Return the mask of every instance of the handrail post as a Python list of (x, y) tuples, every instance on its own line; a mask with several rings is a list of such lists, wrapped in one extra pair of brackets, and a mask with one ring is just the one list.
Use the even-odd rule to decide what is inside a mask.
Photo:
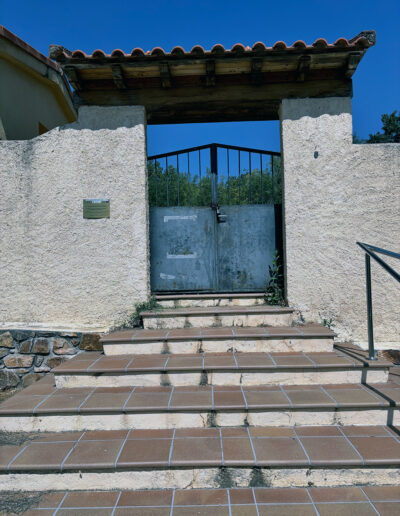
[(368, 334), (369, 356), (369, 360), (375, 360), (377, 359), (375, 350), (374, 349), (373, 323), (372, 300), (371, 268), (370, 257), (366, 252), (365, 257), (366, 279), (367, 308), (368, 326)]

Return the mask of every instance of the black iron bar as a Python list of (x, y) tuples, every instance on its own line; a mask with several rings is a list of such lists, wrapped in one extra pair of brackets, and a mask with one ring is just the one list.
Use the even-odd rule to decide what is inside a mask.
[(227, 167), (228, 185), (228, 205), (230, 205), (230, 177), (229, 160), (229, 150), (228, 148), (226, 149), (227, 153)]
[(167, 155), (165, 159), (166, 161), (166, 193), (167, 207), (169, 207), (169, 182), (168, 165), (168, 158)]
[(177, 193), (178, 197), (177, 202), (178, 200), (178, 206), (180, 206), (180, 183), (179, 166), (179, 155), (176, 156), (177, 160)]
[(249, 199), (251, 205), (252, 203), (252, 186), (251, 181), (252, 183), (251, 165), (251, 152), (247, 153), (249, 154)]
[(155, 185), (156, 197), (156, 206), (158, 206), (158, 183), (157, 164), (156, 160), (153, 160), (154, 172)]
[(368, 329), (368, 335), (369, 357), (370, 360), (376, 360), (376, 354), (374, 348), (373, 325), (372, 299), (371, 271), (370, 256), (366, 252), (365, 256), (366, 282), (367, 309)]
[(400, 283), (400, 274), (398, 273), (376, 254), (377, 253), (383, 254), (395, 258), (400, 259), (400, 254), (367, 244), (359, 242), (356, 243), (365, 251), (365, 263), (366, 285), (367, 311), (368, 335), (369, 359), (372, 360), (376, 360), (376, 353), (374, 347), (373, 322), (372, 286), (371, 277), (371, 257), (380, 265), (395, 279)]
[(262, 154), (260, 154), (260, 184), (261, 200), (262, 205), (263, 203), (263, 189), (262, 172)]
[(241, 202), (241, 180), (240, 163), (240, 150), (238, 150), (238, 198), (238, 202), (239, 206)]
[(272, 199), (272, 203), (275, 204), (275, 187), (274, 168), (274, 158), (272, 154), (271, 157), (271, 183)]
[(201, 203), (202, 199), (201, 194), (201, 150), (198, 151), (199, 155), (198, 157), (199, 159), (199, 204), (202, 205)]

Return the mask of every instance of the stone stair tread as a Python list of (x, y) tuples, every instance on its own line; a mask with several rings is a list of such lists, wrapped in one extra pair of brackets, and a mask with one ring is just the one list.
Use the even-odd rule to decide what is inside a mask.
[(205, 316), (208, 315), (255, 314), (270, 314), (293, 313), (294, 309), (289, 307), (270, 305), (256, 305), (252, 306), (224, 306), (202, 307), (169, 308), (158, 310), (145, 311), (141, 313), (141, 317), (169, 317), (193, 315)]
[(377, 466), (382, 467), (398, 467), (400, 463), (400, 429), (395, 427), (377, 426), (314, 426), (310, 427), (260, 427), (186, 428), (154, 430), (135, 430), (93, 431), (41, 434), (18, 445), (3, 446), (0, 450), (0, 471), (19, 473), (84, 471), (118, 471), (122, 470), (194, 467), (208, 468), (221, 467), (255, 467), (298, 468), (321, 467), (338, 468), (354, 466), (359, 467)]
[(314, 324), (313, 325), (293, 326), (263, 327), (229, 327), (193, 328), (161, 329), (157, 330), (151, 329), (132, 329), (116, 331), (103, 336), (99, 342), (110, 344), (111, 343), (158, 341), (182, 341), (189, 340), (218, 339), (242, 339), (246, 338), (257, 339), (284, 339), (288, 338), (292, 339), (313, 338), (334, 338), (335, 334), (332, 330), (322, 325)]
[(241, 299), (263, 298), (266, 294), (263, 292), (249, 292), (245, 293), (235, 292), (229, 293), (204, 293), (182, 294), (158, 294), (154, 296), (157, 301), (171, 300), (190, 299), (230, 299), (234, 298)]
[(204, 371), (219, 371), (223, 370), (236, 371), (256, 370), (261, 371), (276, 371), (290, 369), (314, 370), (319, 369), (358, 369), (366, 367), (373, 369), (389, 368), (392, 364), (382, 357), (375, 361), (368, 361), (366, 353), (358, 352), (357, 356), (350, 356), (343, 352), (295, 352), (273, 353), (264, 352), (238, 353), (233, 352), (217, 353), (155, 354), (131, 354), (106, 356), (87, 352), (82, 353), (53, 369), (54, 375), (77, 374), (100, 374), (114, 373), (134, 374), (138, 372), (165, 372)]
[(190, 411), (207, 412), (216, 410), (221, 411), (271, 410), (322, 409), (331, 410), (357, 408), (369, 408), (400, 407), (400, 384), (392, 383), (364, 385), (360, 384), (345, 384), (268, 386), (259, 385), (251, 386), (226, 386), (136, 387), (58, 388), (53, 384), (38, 382), (0, 404), (0, 417), (16, 415), (25, 416), (68, 414), (104, 414), (168, 412)]
[[(347, 514), (388, 514), (385, 509), (392, 514), (400, 514), (400, 487), (392, 485), (383, 486), (370, 485), (366, 486), (337, 487), (281, 488), (256, 487), (252, 488), (180, 489), (157, 490), (153, 489), (132, 491), (127, 490), (101, 491), (58, 491), (46, 493), (36, 496), (30, 510), (40, 509), (34, 514), (52, 516), (67, 513), (81, 514), (84, 507), (85, 513), (120, 516), (128, 514), (139, 514), (142, 509), (148, 516), (153, 509), (153, 515), (166, 516), (177, 514), (197, 514), (191, 510), (217, 516), (267, 514), (268, 510), (277, 511), (284, 515), (286, 510), (290, 510), (290, 514), (302, 514), (313, 515), (324, 514), (324, 509), (340, 514), (340, 509), (345, 509)], [(17, 499), (21, 494), (13, 494), (7, 493), (7, 500)], [(33, 515), (28, 510), (21, 515)]]

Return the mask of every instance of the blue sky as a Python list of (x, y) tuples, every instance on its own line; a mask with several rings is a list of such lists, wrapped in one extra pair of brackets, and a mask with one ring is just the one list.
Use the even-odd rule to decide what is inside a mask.
[[(353, 101), (354, 129), (359, 137), (365, 137), (381, 128), (380, 114), (400, 109), (400, 0), (365, 0), (361, 2), (336, 2), (329, 0), (244, 1), (209, 0), (193, 1), (189, 0), (111, 1), (102, 0), (57, 2), (46, 0), (0, 0), (0, 23), (39, 50), (47, 55), (49, 43), (60, 44), (72, 50), (79, 48), (89, 53), (99, 47), (108, 53), (117, 47), (129, 52), (133, 47), (142, 47), (145, 51), (159, 45), (168, 50), (178, 44), (188, 50), (197, 43), (209, 49), (217, 42), (229, 48), (238, 41), (248, 46), (259, 40), (269, 45), (280, 39), (290, 44), (299, 38), (311, 43), (319, 37), (324, 37), (331, 43), (339, 37), (352, 37), (362, 30), (375, 29), (377, 33), (377, 45), (368, 51), (354, 77), (354, 97)], [(279, 150), (279, 128), (277, 122), (258, 122), (254, 123), (208, 124), (149, 127), (149, 154), (157, 153), (185, 147), (215, 142)]]

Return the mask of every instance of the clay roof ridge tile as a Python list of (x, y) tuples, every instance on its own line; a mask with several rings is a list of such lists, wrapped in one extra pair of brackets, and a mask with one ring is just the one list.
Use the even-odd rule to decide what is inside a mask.
[(132, 50), (130, 55), (133, 57), (142, 57), (148, 54), (149, 54), (149, 52), (145, 52), (142, 48), (137, 47)]
[[(78, 49), (78, 50), (73, 51), (70, 57), (75, 58), (81, 59), (91, 57), (84, 52)], [(69, 57), (70, 56), (65, 56), (67, 57)], [(64, 54), (65, 55), (65, 51)]]

